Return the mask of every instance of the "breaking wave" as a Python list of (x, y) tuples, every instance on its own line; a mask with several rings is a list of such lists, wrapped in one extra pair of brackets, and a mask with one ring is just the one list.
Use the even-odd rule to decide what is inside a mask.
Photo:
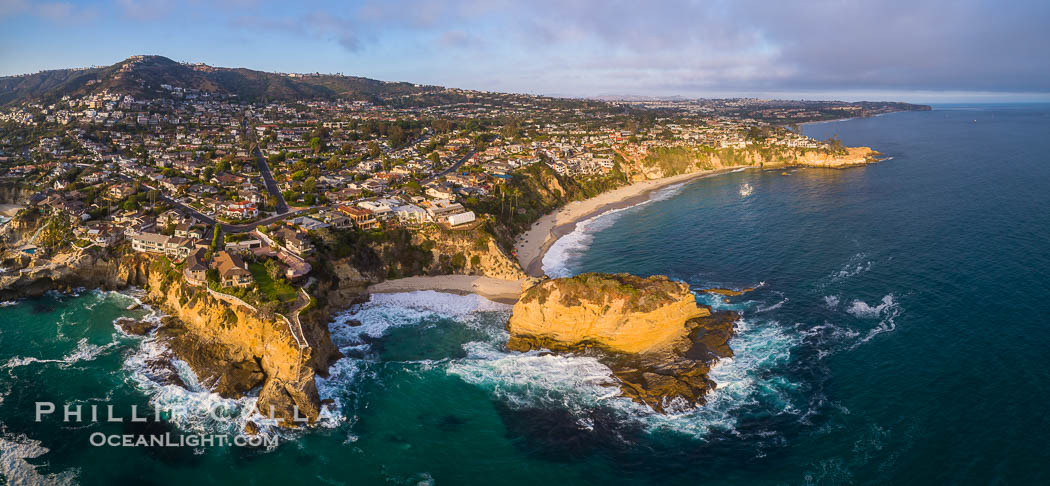
[(555, 241), (544, 255), (542, 262), (542, 270), (552, 278), (566, 277), (574, 274), (572, 267), (579, 258), (590, 246), (593, 241), (594, 234), (613, 225), (627, 211), (632, 210), (656, 201), (661, 201), (669, 199), (681, 192), (688, 182), (681, 182), (653, 191), (647, 199), (636, 204), (629, 206), (610, 210), (576, 223), (574, 230)]
[(67, 368), (76, 363), (84, 361), (92, 361), (105, 351), (111, 348), (117, 344), (115, 341), (101, 346), (88, 343), (87, 339), (84, 338), (79, 340), (75, 349), (64, 357), (59, 359), (45, 359), (33, 357), (15, 357), (10, 359), (2, 367), (6, 369), (11, 369), (37, 363), (58, 363), (60, 368)]
[[(612, 411), (626, 423), (637, 424), (650, 431), (671, 431), (701, 439), (716, 430), (734, 434), (737, 421), (746, 412), (769, 416), (799, 413), (790, 395), (797, 386), (773, 370), (787, 364), (799, 339), (776, 321), (741, 319), (736, 324), (736, 334), (731, 343), (735, 355), (714, 365), (709, 375), (718, 385), (709, 393), (707, 404), (676, 414), (662, 415), (623, 396), (611, 370), (592, 356), (558, 355), (537, 351), (521, 353), (506, 350), (504, 346), (508, 336), (504, 327), (511, 306), (495, 303), (474, 295), (462, 296), (433, 292), (410, 293), (373, 295), (370, 301), (336, 317), (330, 327), (333, 341), (347, 356), (331, 366), (329, 377), (316, 380), (322, 398), (332, 398), (345, 416), (341, 419), (352, 423), (356, 418), (353, 389), (362, 382), (379, 379), (371, 365), (377, 358), (368, 354), (372, 343), (394, 328), (432, 322), (434, 318), (448, 318), (465, 325), (483, 330), (484, 339), (462, 343), (465, 357), (418, 362), (488, 391), (494, 398), (512, 409), (553, 408), (566, 411), (586, 430), (593, 426), (593, 411), (600, 408)], [(357, 439), (350, 431), (347, 441), (351, 442)]]
[(69, 470), (57, 473), (43, 474), (37, 471), (38, 466), (31, 463), (27, 459), (35, 459), (47, 453), (49, 449), (41, 445), (39, 441), (31, 439), (25, 435), (17, 435), (5, 434), (0, 440), (0, 476), (6, 479), (6, 484), (15, 485), (76, 485), (77, 470)]
[(901, 307), (894, 299), (892, 294), (888, 294), (882, 298), (879, 304), (872, 306), (860, 300), (854, 300), (850, 306), (846, 311), (856, 317), (864, 319), (879, 319), (878, 324), (873, 328), (869, 330), (867, 334), (856, 342), (853, 346), (853, 348), (869, 341), (877, 335), (894, 331), (896, 328), (896, 319), (901, 313)]

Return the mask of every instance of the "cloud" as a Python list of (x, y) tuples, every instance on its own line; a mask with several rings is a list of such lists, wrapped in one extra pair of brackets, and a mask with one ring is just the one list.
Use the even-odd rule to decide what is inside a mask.
[(272, 18), (257, 16), (242, 16), (234, 18), (230, 23), (234, 27), (250, 31), (272, 31), (329, 41), (334, 41), (344, 48), (350, 51), (358, 51), (362, 44), (356, 33), (353, 22), (345, 18), (323, 11), (314, 11), (295, 17)]
[(68, 2), (30, 2), (26, 0), (0, 0), (0, 20), (21, 15), (27, 15), (55, 22), (85, 21), (94, 18), (94, 10), (86, 8), (80, 9)]
[(150, 21), (162, 19), (168, 17), (176, 6), (176, 0), (118, 0), (118, 4), (122, 15), (127, 18), (143, 21)]

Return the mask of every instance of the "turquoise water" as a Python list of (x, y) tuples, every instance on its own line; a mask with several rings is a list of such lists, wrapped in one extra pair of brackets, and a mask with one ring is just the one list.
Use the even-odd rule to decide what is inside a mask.
[[(151, 361), (164, 353), (147, 339), (123, 336), (111, 324), (131, 300), (118, 294), (86, 292), (78, 297), (53, 295), (0, 308), (0, 472), (7, 478), (104, 484), (131, 478), (152, 484), (280, 484), (294, 481), (333, 484), (1046, 484), (1050, 479), (1048, 398), (1050, 263), (1050, 106), (943, 106), (935, 110), (806, 126), (806, 134), (822, 138), (835, 134), (851, 145), (871, 145), (892, 158), (877, 165), (846, 170), (741, 171), (666, 190), (655, 201), (588, 222), (556, 245), (545, 264), (548, 272), (613, 271), (670, 275), (694, 286), (760, 287), (726, 304), (701, 293), (705, 303), (740, 310), (733, 360), (718, 364), (711, 375), (720, 385), (703, 408), (676, 416), (657, 416), (618, 396), (608, 371), (593, 359), (504, 352), (507, 307), (475, 298), (426, 293), (381, 296), (335, 320), (332, 337), (347, 355), (319, 385), (323, 396), (335, 398), (340, 413), (315, 431), (285, 435), (275, 451), (240, 448), (161, 449), (90, 447), (87, 436), (96, 431), (138, 431), (129, 425), (33, 423), (33, 402), (41, 400), (200, 407), (220, 401), (235, 415), (253, 400), (222, 402), (199, 387), (185, 368)], [(221, 431), (227, 426), (202, 419), (161, 426), (174, 432)], [(173, 375), (192, 389), (174, 386)]]

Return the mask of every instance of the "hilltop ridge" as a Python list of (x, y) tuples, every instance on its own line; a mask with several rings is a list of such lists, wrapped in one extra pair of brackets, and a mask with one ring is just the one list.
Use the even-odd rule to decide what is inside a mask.
[(49, 70), (32, 74), (0, 77), (0, 105), (35, 99), (46, 102), (66, 95), (75, 96), (108, 90), (140, 97), (151, 97), (162, 93), (161, 85), (172, 85), (239, 98), (246, 101), (289, 101), (343, 98), (376, 101), (386, 97), (416, 94), (439, 88), (421, 86), (403, 82), (387, 82), (361, 77), (326, 74), (301, 75), (288, 73), (274, 73), (242, 68), (215, 67), (201, 63), (181, 63), (160, 55), (137, 55), (108, 66)]

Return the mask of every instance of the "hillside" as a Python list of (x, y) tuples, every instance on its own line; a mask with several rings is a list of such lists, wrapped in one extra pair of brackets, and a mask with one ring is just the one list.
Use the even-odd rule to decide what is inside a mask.
[(29, 101), (50, 102), (65, 95), (78, 96), (105, 90), (127, 94), (139, 98), (149, 98), (162, 94), (162, 84), (233, 96), (248, 101), (294, 101), (342, 98), (379, 102), (387, 98), (416, 94), (439, 89), (434, 87), (421, 87), (408, 83), (392, 83), (358, 77), (334, 75), (316, 75), (296, 77), (241, 68), (226, 68), (179, 63), (162, 56), (134, 56), (113, 65), (95, 68), (50, 70), (28, 75), (0, 77), (0, 106)]

